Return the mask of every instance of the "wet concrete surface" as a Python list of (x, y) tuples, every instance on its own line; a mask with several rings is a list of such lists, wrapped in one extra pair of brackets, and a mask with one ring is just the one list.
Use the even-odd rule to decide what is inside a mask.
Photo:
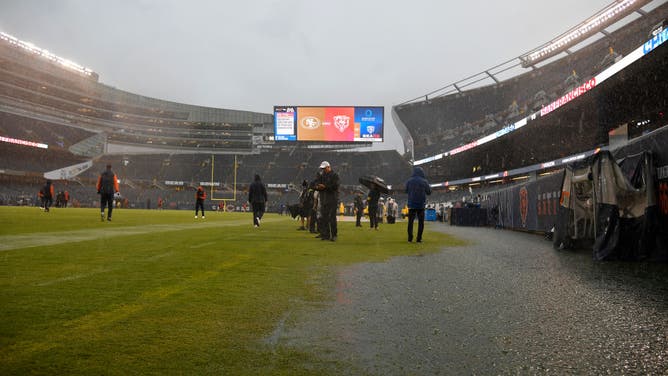
[[(387, 262), (355, 265), (338, 271), (334, 301), (323, 307), (314, 307), (292, 312), (275, 335), (275, 344), (300, 349), (318, 354), (325, 365), (334, 362), (344, 365), (336, 373), (389, 375), (512, 374), (632, 374), (668, 375), (668, 264), (593, 262), (590, 251), (571, 252), (555, 251), (550, 242), (537, 235), (484, 228), (468, 228), (429, 223), (424, 241), (429, 242), (428, 231), (443, 231), (471, 241), (471, 246), (447, 247), (435, 254), (395, 258)], [(405, 246), (420, 246), (407, 242)]]

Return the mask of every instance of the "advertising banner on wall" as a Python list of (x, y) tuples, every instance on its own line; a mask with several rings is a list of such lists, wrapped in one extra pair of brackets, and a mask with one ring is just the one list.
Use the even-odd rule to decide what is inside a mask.
[(44, 177), (47, 179), (56, 180), (65, 180), (70, 179), (78, 175), (87, 170), (93, 166), (93, 161), (87, 161), (82, 163), (81, 163), (59, 169), (51, 171), (44, 173)]
[(489, 223), (494, 226), (520, 230), (546, 232), (551, 230), (556, 220), (560, 189), (563, 177), (563, 173), (556, 173), (521, 185), (490, 193), (483, 204), (488, 210), (490, 219)]

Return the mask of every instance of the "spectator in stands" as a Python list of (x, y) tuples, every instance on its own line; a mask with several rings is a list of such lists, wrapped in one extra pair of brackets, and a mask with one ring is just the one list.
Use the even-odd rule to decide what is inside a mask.
[(596, 68), (600, 71), (612, 65), (621, 59), (622, 57), (619, 53), (615, 52), (612, 46), (609, 47), (609, 52), (602, 60), (598, 65)]
[(544, 90), (538, 90), (540, 91), (536, 92), (533, 98), (531, 108), (533, 111), (537, 111), (541, 109), (541, 108), (549, 103), (549, 98), (547, 94)]
[(380, 191), (374, 184), (372, 189), (370, 189), (367, 195), (367, 202), (368, 212), (370, 223), (370, 229), (378, 230), (378, 214), (380, 195)]
[(106, 170), (102, 172), (98, 178), (96, 189), (97, 187), (97, 192), (100, 196), (101, 221), (104, 221), (105, 211), (105, 206), (108, 208), (107, 221), (112, 221), (112, 213), (114, 202), (114, 194), (120, 192), (119, 187), (118, 180), (112, 169), (111, 164), (106, 164)]
[(202, 186), (198, 186), (195, 197), (196, 198), (195, 213), (195, 219), (197, 219), (199, 210), (201, 209), (202, 217), (202, 219), (205, 219), (204, 204), (204, 202), (206, 198), (207, 197), (206, 192)]
[(413, 224), (416, 216), (418, 220), (418, 226), (416, 242), (422, 242), (422, 238), (424, 227), (426, 196), (431, 194), (431, 188), (425, 176), (422, 168), (418, 166), (414, 167), (414, 168), (412, 177), (406, 182), (406, 188), (405, 190), (408, 195), (408, 241), (412, 243), (413, 237)]
[(572, 70), (572, 73), (565, 79), (564, 83), (565, 91), (564, 89), (564, 94), (565, 94), (571, 91), (581, 85), (581, 80), (579, 76), (575, 70)]
[(263, 217), (268, 199), (265, 185), (262, 183), (260, 175), (255, 174), (254, 179), (249, 188), (249, 196), (248, 201), (252, 207), (253, 213), (253, 223), (256, 228), (260, 226), (262, 217)]
[(333, 171), (329, 162), (323, 161), (320, 166), (320, 170), (322, 170), (322, 174), (316, 186), (316, 190), (320, 192), (320, 196), (322, 216), (322, 221), (320, 231), (321, 240), (327, 240), (336, 241), (338, 234), (336, 215), (339, 199), (339, 175)]
[(362, 227), (361, 223), (361, 219), (363, 215), (365, 205), (362, 196), (362, 192), (357, 192), (355, 196), (354, 203), (354, 209), (356, 217), (356, 227)]
[(517, 100), (513, 100), (513, 102), (509, 106), (507, 110), (506, 120), (513, 119), (519, 115), (520, 115), (520, 108), (517, 102)]
[(49, 209), (53, 202), (54, 192), (54, 187), (51, 180), (47, 179), (45, 184), (40, 191), (41, 204), (45, 212), (49, 212)]
[(69, 199), (70, 201), (70, 196), (68, 191), (66, 189), (64, 192), (64, 197), (63, 206), (65, 209), (68, 205)]

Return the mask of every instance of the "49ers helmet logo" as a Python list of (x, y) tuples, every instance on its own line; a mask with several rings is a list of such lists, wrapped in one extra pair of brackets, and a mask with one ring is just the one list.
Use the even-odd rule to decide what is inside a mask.
[(301, 127), (307, 129), (312, 130), (316, 129), (320, 127), (321, 123), (320, 119), (314, 116), (307, 116), (301, 119)]

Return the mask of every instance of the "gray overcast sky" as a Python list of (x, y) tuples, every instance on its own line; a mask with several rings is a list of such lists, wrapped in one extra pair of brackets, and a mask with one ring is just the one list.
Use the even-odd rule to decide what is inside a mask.
[(398, 143), (390, 116), (391, 106), (421, 95), (519, 55), (553, 38), (610, 4), (612, 0), (556, 0), (459, 1), (335, 0), (226, 1), (220, 0), (0, 0), (0, 30), (98, 72), (101, 82), (137, 94), (196, 105), (271, 113), (274, 105), (381, 105), (386, 107), (386, 139), (390, 139), (388, 146)]

